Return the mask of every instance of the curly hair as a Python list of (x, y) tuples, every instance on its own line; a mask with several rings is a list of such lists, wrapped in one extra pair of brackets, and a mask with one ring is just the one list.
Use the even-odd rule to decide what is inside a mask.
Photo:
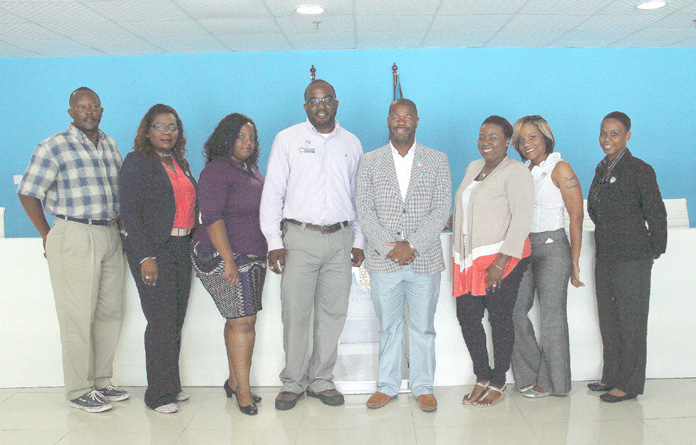
[(257, 165), (259, 154), (259, 142), (257, 129), (255, 124), (251, 118), (239, 113), (233, 113), (228, 115), (220, 121), (215, 129), (204, 145), (203, 153), (206, 159), (206, 164), (220, 157), (230, 157), (233, 151), (240, 132), (243, 125), (250, 124), (256, 134), (254, 150), (247, 162), (253, 165)]
[(171, 114), (175, 117), (178, 128), (178, 138), (172, 150), (175, 157), (179, 160), (183, 160), (186, 150), (185, 148), (186, 140), (184, 136), (184, 130), (182, 122), (177, 113), (172, 107), (162, 104), (156, 104), (149, 109), (141, 121), (134, 140), (133, 150), (143, 152), (147, 154), (153, 155), (155, 151), (149, 139), (148, 133), (153, 121), (158, 115), (165, 114)]
[(546, 146), (546, 153), (552, 153), (555, 146), (555, 138), (549, 124), (544, 118), (539, 115), (528, 115), (519, 119), (514, 123), (513, 128), (512, 145), (520, 156), (522, 160), (527, 160), (520, 149), (518, 140), (521, 129), (524, 124), (533, 124), (543, 136)]
[(504, 137), (511, 140), (513, 132), (513, 128), (507, 119), (497, 115), (492, 115), (483, 120), (482, 126), (486, 124), (493, 124), (499, 126), (503, 131)]

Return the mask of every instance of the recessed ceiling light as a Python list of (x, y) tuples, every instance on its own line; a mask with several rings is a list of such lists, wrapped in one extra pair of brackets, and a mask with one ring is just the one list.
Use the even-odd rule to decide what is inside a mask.
[(657, 9), (663, 7), (667, 5), (667, 1), (657, 0), (649, 0), (638, 5), (637, 8), (640, 9), (648, 10), (653, 9)]
[(324, 12), (324, 8), (318, 5), (303, 5), (296, 8), (296, 11), (301, 14), (309, 15), (313, 15), (320, 14)]

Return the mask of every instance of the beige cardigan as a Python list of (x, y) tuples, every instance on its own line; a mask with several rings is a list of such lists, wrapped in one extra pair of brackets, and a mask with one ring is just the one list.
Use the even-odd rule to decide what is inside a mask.
[(521, 258), (525, 241), (529, 234), (533, 219), (534, 185), (530, 170), (521, 163), (506, 156), (497, 167), (471, 192), (467, 212), (468, 238), (470, 242), (464, 245), (462, 226), (462, 193), (477, 177), (485, 165), (485, 160), (479, 159), (471, 162), (467, 168), (464, 179), (455, 193), (452, 230), (453, 236), (454, 251), (459, 253), (461, 259), (472, 258), (473, 251), (478, 247), (487, 246), (504, 241), (499, 252), (517, 258)]

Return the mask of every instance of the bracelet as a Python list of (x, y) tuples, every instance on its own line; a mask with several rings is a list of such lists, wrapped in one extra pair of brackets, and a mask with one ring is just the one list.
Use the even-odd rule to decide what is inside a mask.
[(502, 267), (498, 265), (494, 262), (492, 265), (500, 270), (504, 270), (504, 267)]

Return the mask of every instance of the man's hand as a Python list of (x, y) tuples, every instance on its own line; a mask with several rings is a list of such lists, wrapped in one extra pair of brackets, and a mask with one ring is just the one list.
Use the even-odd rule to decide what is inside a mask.
[(158, 267), (157, 262), (155, 258), (152, 257), (147, 259), (141, 263), (141, 278), (145, 284), (155, 286), (158, 279)]
[(268, 252), (268, 259), (269, 267), (274, 273), (278, 274), (282, 274), (284, 268), (285, 262), (285, 248), (278, 249), (272, 250)]
[(400, 241), (396, 242), (389, 242), (386, 244), (394, 248), (387, 254), (387, 258), (400, 266), (403, 266), (412, 263), (415, 258), (415, 253), (407, 241)]
[(360, 266), (363, 262), (365, 257), (364, 254), (363, 250), (358, 248), (352, 248), (351, 253), (352, 258), (351, 259), (352, 266), (356, 267), (360, 267)]

